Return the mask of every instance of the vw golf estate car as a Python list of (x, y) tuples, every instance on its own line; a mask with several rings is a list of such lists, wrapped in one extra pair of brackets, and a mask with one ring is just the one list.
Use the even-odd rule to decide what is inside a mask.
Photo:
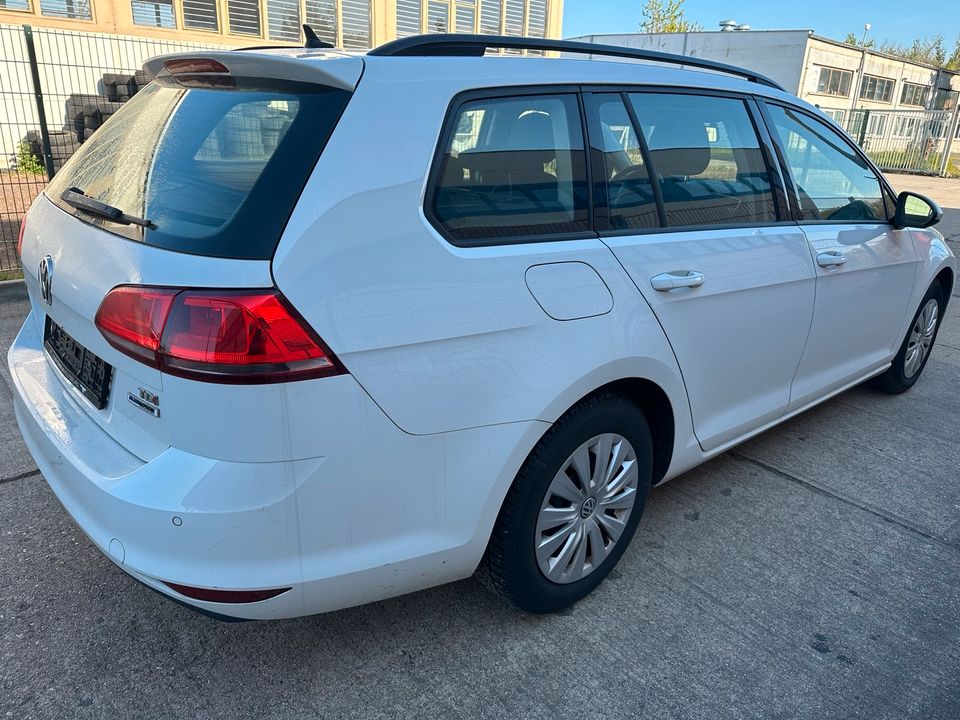
[[(73, 519), (110, 559), (141, 582), (196, 609), (233, 618), (280, 618), (333, 610), (480, 574), (495, 591), (525, 611), (546, 612), (570, 605), (595, 588), (619, 560), (639, 522), (649, 489), (827, 398), (868, 380), (889, 393), (907, 390), (922, 373), (954, 285), (957, 263), (933, 226), (941, 213), (929, 199), (895, 191), (862, 151), (825, 115), (751, 71), (689, 58), (570, 42), (474, 36), (405, 38), (361, 55), (329, 49), (260, 49), (158, 57), (144, 65), (153, 80), (83, 146), (32, 205), (22, 229), (22, 260), (32, 309), (8, 355), (21, 433), (48, 482)], [(535, 50), (541, 57), (487, 54), (496, 48)]]

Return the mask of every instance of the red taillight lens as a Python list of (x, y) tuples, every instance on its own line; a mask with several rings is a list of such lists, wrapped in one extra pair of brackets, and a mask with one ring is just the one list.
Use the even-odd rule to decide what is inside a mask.
[(322, 341), (276, 290), (235, 291), (231, 290), (209, 291), (123, 286), (109, 292), (97, 314), (97, 326), (114, 347), (165, 372), (195, 379), (225, 383), (265, 383), (298, 380), (338, 374), (346, 372)]
[(108, 293), (97, 312), (95, 322), (98, 328), (111, 345), (123, 352), (154, 367), (161, 367), (158, 352), (165, 322), (178, 291), (174, 289), (126, 286), (120, 286)]
[(26, 221), (26, 215), (21, 220), (17, 242), (16, 249), (17, 257), (22, 259), (22, 249), (25, 229)]

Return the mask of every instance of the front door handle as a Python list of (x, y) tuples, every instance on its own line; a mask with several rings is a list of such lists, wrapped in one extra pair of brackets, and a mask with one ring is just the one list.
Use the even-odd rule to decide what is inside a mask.
[(823, 268), (834, 269), (846, 262), (846, 258), (841, 251), (827, 251), (817, 255), (816, 260), (818, 265)]
[(655, 290), (665, 292), (677, 288), (687, 287), (692, 288), (701, 286), (705, 280), (704, 274), (698, 271), (687, 270), (662, 273), (650, 279), (651, 285)]

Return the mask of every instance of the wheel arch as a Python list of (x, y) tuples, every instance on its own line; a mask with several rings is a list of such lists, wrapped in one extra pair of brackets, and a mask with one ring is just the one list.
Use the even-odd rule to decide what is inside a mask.
[(935, 281), (939, 283), (943, 289), (944, 293), (944, 309), (948, 306), (953, 290), (955, 280), (954, 271), (949, 265), (941, 269), (935, 277)]

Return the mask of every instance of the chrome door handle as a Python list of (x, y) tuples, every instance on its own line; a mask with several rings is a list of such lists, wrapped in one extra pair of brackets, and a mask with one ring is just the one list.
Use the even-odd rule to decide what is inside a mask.
[(846, 263), (846, 258), (841, 251), (827, 251), (817, 255), (816, 260), (818, 265), (823, 268), (835, 268)]
[(693, 288), (701, 286), (705, 282), (705, 277), (703, 273), (696, 271), (686, 270), (688, 271), (677, 271), (658, 274), (650, 280), (652, 286), (655, 290), (665, 292), (676, 288), (687, 287)]

